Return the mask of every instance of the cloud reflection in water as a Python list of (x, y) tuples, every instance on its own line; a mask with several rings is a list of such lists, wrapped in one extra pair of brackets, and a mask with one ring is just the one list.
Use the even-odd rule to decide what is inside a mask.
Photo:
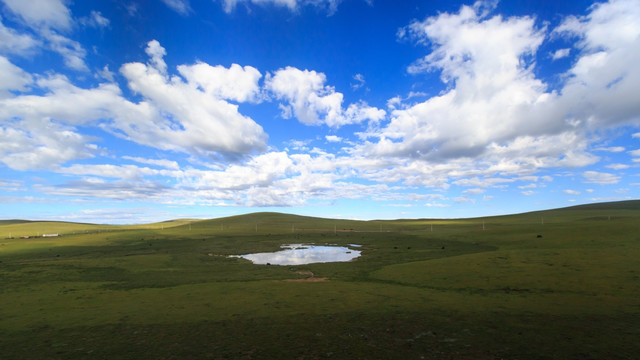
[(276, 252), (258, 253), (234, 256), (247, 259), (251, 261), (255, 264), (290, 265), (298, 265), (315, 263), (334, 262), (348, 262), (360, 256), (361, 251), (353, 250), (347, 247), (292, 244), (281, 246), (286, 249)]

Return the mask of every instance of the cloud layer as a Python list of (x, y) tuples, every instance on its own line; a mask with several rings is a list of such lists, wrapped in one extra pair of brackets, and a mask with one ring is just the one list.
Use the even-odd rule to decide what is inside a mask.
[[(422, 50), (422, 56), (405, 64), (404, 76), (418, 83), (426, 78), (441, 85), (432, 95), (408, 85), (405, 94), (381, 101), (387, 105), (373, 106), (355, 96), (376, 83), (374, 76), (355, 71), (341, 77), (322, 70), (286, 66), (260, 69), (254, 64), (217, 64), (178, 56), (178, 50), (146, 38), (138, 53), (121, 62), (96, 65), (88, 61), (96, 53), (76, 40), (78, 28), (105, 31), (115, 23), (97, 10), (75, 18), (63, 0), (39, 0), (35, 3), (12, 0), (2, 0), (10, 21), (0, 18), (0, 168), (8, 172), (45, 171), (56, 179), (26, 186), (18, 180), (0, 177), (0, 190), (7, 192), (31, 190), (48, 197), (150, 202), (174, 205), (237, 206), (299, 206), (364, 198), (397, 207), (441, 208), (492, 201), (497, 192), (511, 189), (520, 196), (533, 197), (555, 181), (565, 182), (557, 193), (574, 197), (585, 196), (596, 188), (621, 184), (640, 164), (640, 147), (611, 144), (610, 135), (637, 129), (627, 138), (637, 140), (640, 114), (640, 4), (632, 0), (613, 0), (591, 6), (584, 16), (567, 16), (554, 26), (530, 16), (500, 16), (494, 3), (479, 2), (409, 22), (397, 31), (398, 40)], [(333, 15), (341, 1), (265, 0), (225, 0), (219, 2), (229, 14), (239, 6), (272, 5), (296, 11), (302, 6), (319, 6)], [(66, 69), (28, 71), (28, 56), (45, 53), (57, 57)], [(162, 0), (165, 5), (185, 18), (195, 14), (188, 0)], [(274, 126), (308, 134), (277, 143), (269, 139)], [(541, 62), (565, 69), (551, 77), (542, 75)], [(593, 188), (578, 189), (577, 182)]]

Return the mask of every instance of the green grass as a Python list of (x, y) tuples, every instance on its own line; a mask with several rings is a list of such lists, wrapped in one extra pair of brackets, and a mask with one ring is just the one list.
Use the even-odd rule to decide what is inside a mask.
[[(446, 359), (636, 359), (640, 350), (640, 201), (598, 204), (515, 215), (469, 219), (427, 219), (365, 222), (314, 218), (274, 213), (263, 213), (201, 221), (189, 219), (137, 226), (116, 226), (69, 223), (8, 221), (0, 222), (0, 234), (12, 232), (12, 239), (0, 238), (0, 359), (194, 359), (353, 358)], [(229, 255), (278, 250), (284, 243), (361, 244), (362, 256), (355, 262), (281, 266), (260, 266)], [(288, 282), (306, 277), (300, 271), (311, 271), (325, 282)], [(59, 232), (62, 237), (19, 239), (21, 235)]]

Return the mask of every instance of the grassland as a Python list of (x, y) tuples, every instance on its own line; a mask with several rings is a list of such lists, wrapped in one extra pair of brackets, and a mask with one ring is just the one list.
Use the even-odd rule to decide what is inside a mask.
[[(507, 216), (446, 220), (349, 221), (264, 213), (202, 221), (186, 220), (135, 226), (115, 226), (73, 223), (0, 221), (0, 359), (318, 359), (325, 358), (348, 359), (637, 359), (640, 351), (640, 201), (608, 203)], [(278, 250), (281, 244), (295, 242), (323, 244), (360, 244), (363, 254), (356, 262), (263, 267), (229, 255)], [(309, 272), (328, 281), (287, 281), (306, 278)], [(60, 233), (61, 237), (20, 239), (45, 233)]]

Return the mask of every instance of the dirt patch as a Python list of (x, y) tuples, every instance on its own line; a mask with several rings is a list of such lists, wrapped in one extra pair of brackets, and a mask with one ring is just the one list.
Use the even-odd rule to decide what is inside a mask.
[(283, 281), (292, 282), (323, 282), (328, 281), (328, 278), (322, 277), (315, 277), (314, 273), (310, 271), (297, 271), (298, 274), (307, 276), (306, 278), (298, 279), (287, 279)]

